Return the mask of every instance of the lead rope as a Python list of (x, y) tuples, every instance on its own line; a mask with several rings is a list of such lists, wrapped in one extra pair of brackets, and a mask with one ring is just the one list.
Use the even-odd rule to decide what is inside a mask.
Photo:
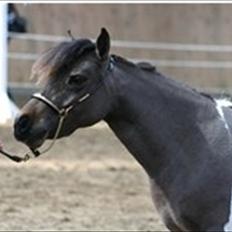
[(21, 157), (12, 155), (5, 151), (1, 149), (0, 148), (0, 153), (7, 157), (13, 161), (17, 162), (21, 162), (23, 161), (26, 162), (29, 158), (30, 160), (30, 157), (28, 153), (22, 158)]

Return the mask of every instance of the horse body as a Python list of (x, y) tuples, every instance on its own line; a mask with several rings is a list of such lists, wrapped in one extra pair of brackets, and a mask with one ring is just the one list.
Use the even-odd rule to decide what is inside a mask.
[[(116, 109), (107, 116), (106, 121), (117, 136), (145, 169), (151, 178), (152, 194), (155, 202), (159, 205), (158, 210), (163, 212), (164, 219), (170, 228), (178, 228), (186, 230), (200, 230), (215, 229), (213, 222), (222, 229), (228, 219), (230, 202), (232, 169), (231, 143), (230, 134), (226, 129), (213, 100), (204, 96), (193, 90), (182, 86), (171, 80), (166, 78), (155, 72), (145, 73), (135, 67), (130, 74), (128, 67), (123, 75), (123, 65), (115, 66), (117, 78), (111, 77), (118, 83), (114, 85), (119, 91)], [(200, 205), (194, 203), (202, 201)]]
[[(150, 179), (152, 196), (156, 206), (162, 217), (167, 228), (173, 231), (220, 231), (227, 230), (230, 226), (230, 218), (232, 178), (232, 141), (231, 137), (232, 125), (232, 111), (219, 105), (212, 98), (163, 76), (149, 66), (136, 65), (115, 56), (108, 58), (109, 42), (109, 37), (104, 30), (99, 37), (96, 46), (97, 54), (90, 52), (77, 62), (77, 66), (69, 68), (67, 72), (62, 72), (64, 76), (57, 79), (51, 79), (42, 94), (48, 99), (52, 99), (53, 103), (66, 109), (70, 106), (70, 102), (74, 101), (72, 109), (67, 116), (58, 137), (66, 136), (76, 129), (93, 124), (100, 120), (104, 119), (120, 140), (146, 171)], [(25, 105), (21, 115), (15, 124), (15, 137), (33, 149), (40, 146), (44, 140), (53, 138), (58, 119), (50, 120), (57, 116), (55, 111), (49, 108), (49, 100), (38, 101), (41, 97), (37, 97)], [(81, 104), (75, 105), (76, 99), (83, 99), (83, 93), (87, 96)], [(83, 77), (86, 73), (91, 77), (85, 82)], [(72, 86), (67, 85), (72, 79)], [(89, 90), (88, 94), (85, 93), (85, 89)], [(49, 58), (56, 57), (50, 54)], [(85, 83), (84, 88), (79, 87)], [(63, 65), (55, 65), (60, 68)]]

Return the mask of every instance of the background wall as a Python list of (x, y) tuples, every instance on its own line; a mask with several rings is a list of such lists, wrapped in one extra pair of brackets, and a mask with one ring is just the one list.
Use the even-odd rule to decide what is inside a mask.
[[(232, 18), (232, 4), (16, 4), (20, 14), (28, 20), (28, 33), (34, 33), (56, 35), (67, 35), (67, 30), (70, 29), (75, 37), (88, 37), (95, 38), (99, 32), (101, 27), (106, 27), (109, 31), (113, 40), (147, 41), (154, 42), (165, 42), (189, 44), (216, 44), (221, 45), (232, 44), (232, 32), (231, 28)], [(229, 88), (232, 87), (231, 69), (214, 68), (166, 67), (156, 67), (166, 75), (186, 82), (194, 86), (202, 88), (211, 87)], [(231, 61), (232, 53), (216, 53), (204, 52), (147, 50), (133, 49), (115, 49), (111, 52), (130, 58), (185, 60), (201, 61), (205, 60), (216, 61)], [(10, 81), (15, 82), (28, 81), (28, 78), (32, 61), (10, 59), (9, 64)], [(30, 41), (12, 40), (10, 47), (10, 51), (40, 53), (47, 48), (52, 46), (52, 43)]]

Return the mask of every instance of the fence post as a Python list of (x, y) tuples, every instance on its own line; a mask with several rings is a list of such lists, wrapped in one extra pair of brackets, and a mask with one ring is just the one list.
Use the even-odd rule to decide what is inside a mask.
[(8, 58), (7, 57), (7, 52), (8, 48), (7, 41), (7, 4), (5, 3), (0, 3), (0, 105), (1, 103), (0, 110), (0, 124), (2, 125), (11, 123), (18, 112), (18, 108), (16, 106), (9, 98), (7, 94), (7, 82), (8, 84), (7, 78), (8, 74), (7, 69), (8, 69), (7, 62)]

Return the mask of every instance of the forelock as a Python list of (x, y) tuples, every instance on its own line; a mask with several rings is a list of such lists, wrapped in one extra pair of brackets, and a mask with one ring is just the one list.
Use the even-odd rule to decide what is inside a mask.
[(79, 57), (88, 51), (94, 50), (95, 48), (95, 44), (89, 40), (87, 39), (78, 39), (80, 40), (75, 40), (67, 42), (63, 42), (54, 47), (49, 49), (42, 54), (35, 62), (32, 67), (31, 76), (32, 79), (36, 78), (38, 82), (44, 82), (48, 80), (50, 76), (56, 76), (58, 72), (59, 73), (63, 71), (65, 69), (69, 68), (76, 62)]

